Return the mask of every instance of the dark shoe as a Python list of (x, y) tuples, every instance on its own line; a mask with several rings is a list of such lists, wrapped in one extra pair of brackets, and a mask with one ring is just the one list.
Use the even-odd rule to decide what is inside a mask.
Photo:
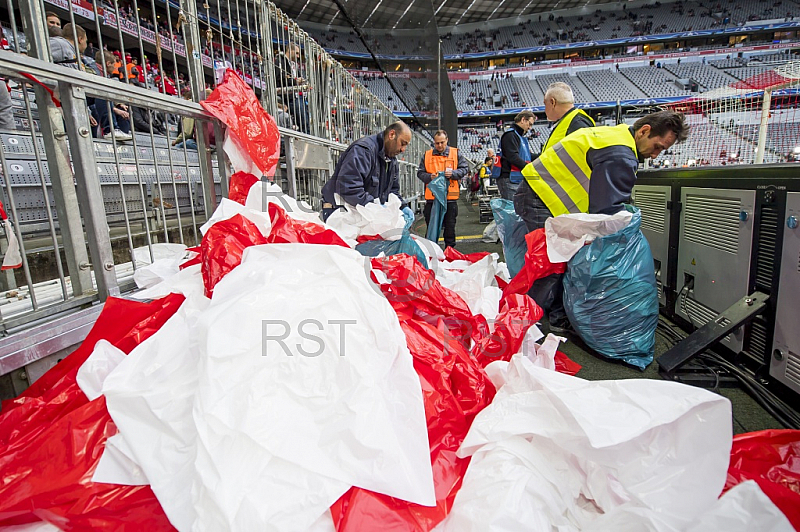
[(576, 334), (576, 333), (568, 319), (564, 319), (556, 322), (550, 323), (549, 327), (550, 331), (557, 334)]

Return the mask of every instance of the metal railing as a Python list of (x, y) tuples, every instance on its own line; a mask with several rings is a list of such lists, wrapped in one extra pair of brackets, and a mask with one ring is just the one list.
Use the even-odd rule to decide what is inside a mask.
[[(22, 268), (0, 272), (0, 337), (0, 379), (23, 367), (29, 383), (37, 376), (33, 366), (81, 341), (99, 310), (98, 303), (133, 289), (134, 271), (154, 259), (154, 246), (163, 243), (200, 244), (199, 229), (227, 192), (230, 169), (221, 148), (223, 127), (198, 104), (221, 79), (196, 50), (223, 50), (229, 66), (252, 85), (264, 108), (279, 121), (284, 153), (275, 180), (289, 194), (319, 209), (321, 190), (350, 141), (379, 132), (397, 119), (388, 108), (270, 2), (225, 3), (232, 23), (246, 31), (237, 32), (199, 20), (195, 0), (184, 0), (179, 10), (160, 3), (131, 1), (132, 16), (140, 23), (144, 14), (155, 28), (166, 19), (171, 43), (180, 35), (185, 43), (185, 57), (171, 45), (155, 48), (116, 17), (90, 17), (70, 4), (64, 21), (84, 27), (97, 50), (119, 51), (123, 81), (109, 78), (102, 63), (98, 75), (90, 74), (92, 60), (78, 57), (73, 64), (54, 65), (43, 0), (7, 1), (12, 28), (19, 28), (16, 17), (19, 13), (26, 39), (14, 39), (15, 52), (0, 52), (0, 77), (10, 81), (15, 129), (0, 129), (0, 195), (21, 248)], [(416, 178), (416, 167), (430, 142), (417, 133), (400, 161), (401, 194), (414, 205), (424, 186)], [(292, 52), (297, 75), (288, 79), (275, 64)], [(128, 68), (134, 57), (152, 66), (127, 78)], [(10, 235), (0, 234), (0, 254), (4, 256)], [(117, 0), (109, 0), (117, 13), (121, 12)], [(188, 99), (169, 93), (188, 91)]]

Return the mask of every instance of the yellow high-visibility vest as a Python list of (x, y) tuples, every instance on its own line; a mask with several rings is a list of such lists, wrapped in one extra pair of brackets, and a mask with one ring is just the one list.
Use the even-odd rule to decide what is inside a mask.
[(567, 132), (574, 118), (581, 114), (591, 122), (592, 126), (596, 125), (594, 120), (586, 113), (581, 109), (573, 108), (564, 115), (558, 123), (558, 124), (551, 134), (542, 150), (542, 152), (559, 142), (567, 135)]
[(591, 171), (586, 160), (586, 154), (591, 148), (596, 150), (617, 145), (628, 146), (638, 159), (638, 154), (635, 142), (627, 124), (611, 127), (605, 126), (580, 129), (544, 151), (540, 157), (525, 167), (522, 172), (527, 182), (548, 208), (553, 216), (570, 213), (587, 212), (589, 204), (589, 191)]

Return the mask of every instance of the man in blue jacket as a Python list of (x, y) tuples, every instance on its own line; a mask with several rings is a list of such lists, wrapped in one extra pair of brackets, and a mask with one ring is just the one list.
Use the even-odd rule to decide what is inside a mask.
[[(411, 130), (403, 121), (397, 121), (389, 126), (381, 133), (364, 137), (352, 143), (341, 156), (332, 176), (322, 188), (323, 206), (323, 219), (325, 220), (336, 210), (342, 207), (342, 203), (337, 203), (337, 198), (350, 205), (365, 205), (379, 198), (381, 204), (386, 203), (390, 194), (395, 194), (404, 202), (399, 190), (399, 166), (396, 157), (405, 151), (412, 138)], [(413, 220), (413, 212), (405, 205), (402, 212), (406, 218)]]

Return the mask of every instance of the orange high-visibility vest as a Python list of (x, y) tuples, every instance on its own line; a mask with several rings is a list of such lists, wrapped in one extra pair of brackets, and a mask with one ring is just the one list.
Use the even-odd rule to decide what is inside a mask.
[[(458, 159), (457, 148), (449, 147), (449, 156), (433, 155), (433, 149), (428, 150), (425, 154), (425, 171), (435, 175), (439, 172), (445, 172), (449, 166), (454, 172), (458, 167)], [(459, 196), (459, 185), (458, 180), (450, 179), (447, 194), (447, 200), (457, 200)], [(426, 184), (425, 191), (425, 196), (426, 200), (433, 200), (434, 196)]]

